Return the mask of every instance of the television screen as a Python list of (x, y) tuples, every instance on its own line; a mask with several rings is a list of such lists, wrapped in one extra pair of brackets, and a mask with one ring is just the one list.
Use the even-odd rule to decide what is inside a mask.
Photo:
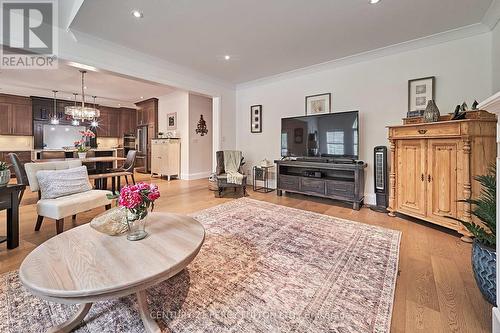
[(295, 157), (316, 157), (347, 158), (358, 159), (359, 153), (359, 122), (358, 111), (335, 113), (288, 118), (282, 118), (281, 131), (281, 155)]

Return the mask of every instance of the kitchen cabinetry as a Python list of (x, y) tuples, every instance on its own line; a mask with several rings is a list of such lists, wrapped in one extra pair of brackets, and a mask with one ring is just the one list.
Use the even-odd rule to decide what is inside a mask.
[[(151, 140), (157, 137), (158, 129), (158, 98), (152, 98), (147, 100), (135, 103), (138, 108), (137, 111), (137, 126), (147, 126), (147, 152), (144, 156), (147, 160), (146, 167), (149, 169), (149, 166), (151, 166)], [(139, 155), (140, 159), (143, 157)], [(148, 172), (151, 170), (144, 170)]]
[(26, 97), (3, 94), (0, 94), (0, 135), (13, 135), (28, 136), (32, 135), (32, 117), (31, 100)]
[(397, 212), (417, 218), (455, 230), (464, 235), (469, 235), (463, 225), (447, 217), (452, 217), (467, 221), (472, 221), (469, 204), (461, 201), (470, 198), (476, 198), (480, 193), (481, 189), (479, 183), (473, 179), (477, 176), (486, 174), (491, 164), (495, 162), (496, 150), (496, 120), (494, 116), (487, 119), (472, 119), (422, 124), (395, 126), (389, 127), (389, 138), (391, 145), (391, 158), (389, 210), (391, 215)]
[(125, 108), (121, 108), (120, 111), (120, 123), (119, 130), (120, 136), (124, 136), (126, 134), (135, 134), (137, 126), (136, 111), (135, 109)]
[(137, 112), (137, 124), (138, 126), (142, 125), (146, 125), (153, 124), (156, 132), (157, 131), (158, 113), (158, 98), (152, 98), (147, 100), (135, 103), (138, 107)]
[(99, 126), (97, 129), (97, 135), (100, 137), (123, 137), (127, 133), (136, 133), (136, 115), (134, 109), (124, 108), (117, 108), (102, 106), (99, 107), (100, 113), (99, 122)]

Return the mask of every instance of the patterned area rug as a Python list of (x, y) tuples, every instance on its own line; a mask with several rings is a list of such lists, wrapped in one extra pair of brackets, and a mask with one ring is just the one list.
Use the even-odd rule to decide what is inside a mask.
[[(148, 299), (152, 313), (165, 332), (388, 332), (390, 328), (393, 299), (398, 263), (400, 232), (254, 200), (244, 197), (192, 215), (206, 226), (207, 238), (197, 258), (183, 271), (171, 279), (148, 290)], [(62, 305), (40, 300), (24, 290), (15, 271), (0, 276), (0, 332), (41, 332), (67, 318), (76, 310), (75, 306)], [(118, 299), (95, 303), (77, 332), (144, 332), (134, 295)]]

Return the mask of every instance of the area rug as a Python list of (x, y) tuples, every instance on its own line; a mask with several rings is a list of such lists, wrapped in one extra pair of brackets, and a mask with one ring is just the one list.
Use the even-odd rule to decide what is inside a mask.
[[(339, 332), (345, 333), (376, 332), (389, 332), (398, 264), (400, 232), (255, 200), (242, 198), (191, 215), (205, 226), (207, 234), (206, 240), (196, 259), (183, 271), (171, 279), (147, 290), (152, 317), (156, 317), (164, 332)], [(75, 306), (57, 304), (41, 300), (25, 291), (15, 271), (0, 276), (0, 332), (41, 332), (69, 317), (76, 310)], [(95, 303), (77, 332), (144, 332), (134, 295), (114, 300)]]

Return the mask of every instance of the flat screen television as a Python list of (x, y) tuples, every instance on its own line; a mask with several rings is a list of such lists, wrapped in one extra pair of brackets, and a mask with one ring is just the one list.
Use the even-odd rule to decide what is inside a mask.
[(327, 158), (331, 159), (340, 158), (357, 160), (359, 156), (359, 116), (358, 111), (345, 112), (286, 118), (282, 118), (281, 127), (281, 157)]

